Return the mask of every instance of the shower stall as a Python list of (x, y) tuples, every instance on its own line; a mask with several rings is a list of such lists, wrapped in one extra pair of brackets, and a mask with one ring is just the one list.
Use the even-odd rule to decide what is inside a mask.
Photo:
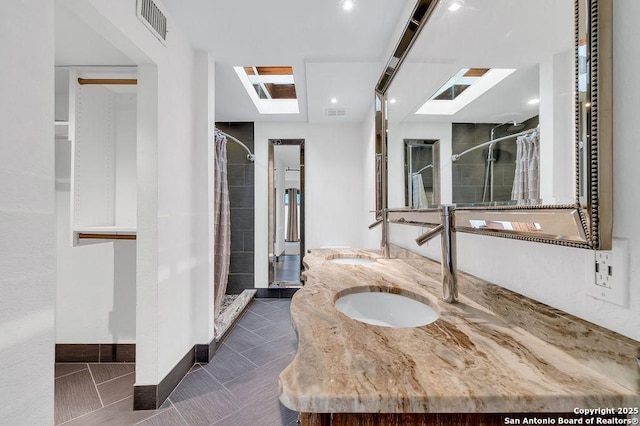
[(520, 123), (512, 121), (501, 123), (452, 123), (452, 152), (457, 154), (452, 155), (452, 202), (457, 203), (478, 203), (511, 201), (516, 167), (517, 152), (516, 141), (518, 136), (525, 134), (538, 126), (538, 115)]

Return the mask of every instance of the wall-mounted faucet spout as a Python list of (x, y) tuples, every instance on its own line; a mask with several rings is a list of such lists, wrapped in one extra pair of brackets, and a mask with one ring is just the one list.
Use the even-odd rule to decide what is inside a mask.
[(442, 256), (441, 265), (443, 289), (443, 297), (446, 302), (451, 303), (455, 303), (458, 299), (457, 276), (456, 253), (456, 243), (454, 223), (454, 206), (444, 205), (441, 212), (442, 220), (441, 224), (416, 238), (416, 243), (421, 246), (441, 233), (441, 244)]
[(421, 246), (435, 237), (441, 233), (444, 229), (444, 225), (441, 224), (416, 238), (416, 243), (420, 246)]
[(380, 220), (377, 220), (368, 226), (369, 229), (372, 229), (381, 224), (382, 224), (383, 220), (382, 219), (378, 219)]

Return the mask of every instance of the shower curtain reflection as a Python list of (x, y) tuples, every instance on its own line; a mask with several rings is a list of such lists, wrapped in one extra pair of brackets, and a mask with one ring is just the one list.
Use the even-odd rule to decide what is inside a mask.
[(528, 202), (535, 203), (539, 202), (540, 196), (539, 163), (539, 151), (540, 133), (539, 129), (535, 129), (531, 133), (517, 137), (516, 164), (512, 194), (512, 200), (516, 200), (520, 202)]
[(285, 242), (296, 242), (299, 240), (298, 235), (298, 210), (299, 206), (298, 197), (298, 188), (289, 188), (286, 190), (285, 197), (286, 213), (287, 217), (286, 233)]

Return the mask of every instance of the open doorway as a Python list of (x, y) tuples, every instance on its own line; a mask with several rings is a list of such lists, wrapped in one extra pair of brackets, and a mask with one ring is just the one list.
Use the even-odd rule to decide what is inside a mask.
[(269, 288), (286, 288), (299, 287), (303, 285), (301, 278), (302, 266), (302, 257), (304, 253), (304, 147), (304, 139), (269, 139), (269, 146)]

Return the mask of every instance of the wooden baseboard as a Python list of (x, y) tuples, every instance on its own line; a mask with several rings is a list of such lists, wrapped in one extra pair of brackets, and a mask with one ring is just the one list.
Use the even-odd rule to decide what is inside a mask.
[(200, 363), (208, 363), (213, 357), (216, 351), (218, 346), (218, 342), (214, 339), (208, 344), (195, 344), (195, 362)]
[(134, 385), (134, 399), (133, 397), (134, 410), (151, 410), (159, 408), (163, 404), (170, 394), (184, 377), (188, 373), (195, 363), (196, 346), (193, 346), (165, 377), (158, 385)]
[(60, 363), (71, 363), (75, 362), (90, 363), (125, 362), (135, 362), (135, 344), (115, 344), (111, 343), (107, 344), (99, 343), (93, 344), (55, 344), (55, 362)]

